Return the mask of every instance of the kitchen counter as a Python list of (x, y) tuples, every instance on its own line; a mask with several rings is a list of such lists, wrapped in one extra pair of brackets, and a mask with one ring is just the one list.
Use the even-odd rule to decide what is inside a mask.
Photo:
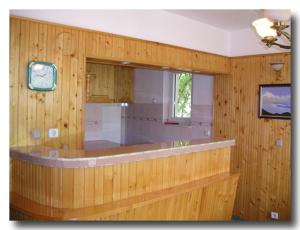
[(108, 165), (119, 163), (152, 159), (187, 153), (196, 152), (229, 147), (235, 145), (235, 140), (230, 139), (212, 138), (211, 139), (191, 140), (186, 141), (182, 140), (151, 144), (146, 144), (114, 147), (106, 149), (88, 150), (76, 150), (55, 149), (50, 147), (40, 146), (34, 146), (11, 148), (10, 151), (10, 157), (29, 162), (35, 164), (52, 167), (72, 168), (89, 167)]

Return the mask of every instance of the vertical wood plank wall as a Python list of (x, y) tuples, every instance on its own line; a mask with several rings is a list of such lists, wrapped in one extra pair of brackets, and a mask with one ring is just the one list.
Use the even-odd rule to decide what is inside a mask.
[[(81, 31), (69, 29), (39, 22), (11, 18), (10, 25), (10, 146), (21, 146), (45, 144), (55, 147), (82, 148), (83, 140), (83, 100), (85, 81), (85, 33)], [(27, 66), (30, 61), (45, 61), (53, 63), (57, 66), (58, 72), (58, 81), (56, 90), (51, 92), (38, 92), (27, 89)], [(48, 128), (59, 128), (60, 133), (60, 137), (55, 139), (49, 139), (47, 134)], [(41, 139), (35, 141), (31, 137), (31, 131), (38, 128), (41, 132)]]
[[(43, 216), (44, 220), (56, 218), (67, 220), (71, 218), (96, 220), (100, 219), (139, 220), (185, 220), (189, 219), (198, 220), (231, 220), (238, 177), (238, 175), (229, 175), (231, 147), (226, 148), (189, 153), (153, 159), (86, 168), (57, 168), (37, 165), (17, 159), (12, 159), (11, 174), (11, 204), (13, 208), (36, 217)], [(125, 218), (126, 211), (131, 211), (134, 215)], [(161, 209), (157, 214), (153, 213), (156, 209)], [(59, 211), (63, 213), (58, 215)]]
[[(271, 211), (279, 212), (279, 219), (284, 220), (289, 220), (291, 216), (291, 167), (290, 163), (291, 155), (291, 124), (290, 120), (267, 119), (258, 119), (258, 110), (259, 84), (287, 83), (291, 83), (291, 59), (290, 54), (273, 54), (269, 55), (251, 56), (232, 58), (232, 73), (231, 77), (215, 77), (214, 104), (213, 135), (217, 137), (230, 137), (236, 139), (236, 146), (233, 148), (231, 162), (231, 172), (241, 172), (237, 193), (234, 214), (246, 220), (269, 220)], [(283, 70), (279, 73), (272, 70), (270, 63), (280, 61), (285, 63)], [(275, 146), (275, 141), (279, 138), (283, 139), (283, 147), (279, 148)]]
[(61, 208), (79, 208), (102, 204), (151, 192), (190, 182), (191, 181), (223, 173), (229, 172), (230, 168), (230, 147), (227, 148), (190, 153), (148, 160), (136, 161), (125, 163), (86, 168), (59, 168), (36, 165), (17, 159), (12, 159), (11, 191), (40, 204), (52, 207)]
[[(270, 210), (279, 211), (279, 219), (290, 219), (290, 152), (290, 121), (257, 119), (258, 99), (258, 84), (267, 83), (285, 83), (290, 82), (290, 55), (285, 54), (243, 57), (230, 59), (222, 56), (141, 40), (47, 23), (11, 17), (10, 26), (10, 146), (21, 146), (42, 144), (55, 147), (81, 148), (83, 144), (83, 135), (84, 131), (83, 118), (84, 114), (83, 110), (85, 93), (85, 62), (87, 57), (111, 60), (125, 60), (138, 63), (185, 69), (191, 69), (214, 74), (219, 73), (215, 79), (214, 118), (214, 136), (231, 137), (237, 140), (237, 145), (233, 150), (233, 156), (231, 162), (232, 171), (239, 171), (241, 174), (234, 214), (244, 219), (269, 220)], [(28, 90), (26, 84), (26, 75), (27, 63), (32, 60), (41, 60), (55, 63), (58, 69), (58, 88), (53, 92), (36, 92)], [(281, 73), (276, 73), (272, 71), (268, 62), (282, 60), (286, 63)], [(60, 131), (60, 137), (56, 139), (48, 139), (47, 130), (52, 127), (58, 127)], [(32, 141), (30, 134), (33, 128), (41, 128), (42, 138), (38, 141)], [(277, 137), (282, 137), (284, 142), (283, 148), (277, 148), (273, 145)], [(229, 72), (232, 65), (232, 77), (226, 76)], [(129, 189), (130, 194), (136, 192)]]
[[(85, 96), (85, 72), (86, 58), (94, 58), (117, 61), (129, 61), (141, 64), (164, 66), (175, 68), (195, 70), (211, 73), (221, 73), (225, 74), (230, 72), (230, 63), (228, 57), (168, 45), (121, 36), (50, 23), (15, 17), (10, 17), (10, 146), (22, 146), (43, 144), (48, 146), (59, 147), (79, 148), (83, 147), (84, 122), (83, 123)], [(27, 89), (27, 68), (28, 62), (37, 60), (54, 63), (58, 69), (58, 80), (57, 89), (52, 92), (37, 92)], [(47, 135), (48, 128), (59, 128), (60, 134), (59, 138), (49, 139)], [(36, 128), (41, 130), (41, 140), (35, 140), (31, 139), (31, 131)]]

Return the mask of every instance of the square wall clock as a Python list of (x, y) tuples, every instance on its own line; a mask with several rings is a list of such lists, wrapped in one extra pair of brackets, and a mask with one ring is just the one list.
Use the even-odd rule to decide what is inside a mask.
[(57, 78), (57, 69), (55, 65), (51, 63), (45, 62), (35, 61), (33, 61), (28, 64), (28, 88), (33, 90), (42, 91), (52, 91), (56, 88)]

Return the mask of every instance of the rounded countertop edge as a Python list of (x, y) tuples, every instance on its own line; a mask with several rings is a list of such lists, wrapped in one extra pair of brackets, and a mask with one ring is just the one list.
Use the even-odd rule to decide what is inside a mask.
[(186, 154), (194, 152), (199, 152), (223, 148), (230, 147), (235, 145), (235, 139), (223, 139), (225, 140), (214, 141), (206, 143), (195, 144), (186, 146), (171, 147), (162, 149), (153, 149), (149, 150), (126, 153), (127, 152), (106, 156), (102, 156), (81, 158), (61, 158), (42, 156), (38, 156), (35, 154), (27, 152), (11, 149), (10, 152), (10, 157), (31, 163), (37, 165), (59, 168), (79, 168), (98, 167), (107, 165), (111, 165), (121, 163), (127, 163), (137, 161), (148, 160), (172, 156), (173, 155)]

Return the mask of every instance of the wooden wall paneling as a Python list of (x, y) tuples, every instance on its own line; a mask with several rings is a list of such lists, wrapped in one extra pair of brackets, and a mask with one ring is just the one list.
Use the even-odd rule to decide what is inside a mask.
[[(76, 130), (76, 126), (82, 126), (82, 105), (78, 109), (76, 104), (82, 104), (82, 99), (77, 99), (77, 90), (71, 92), (69, 89), (74, 86), (76, 90), (78, 74), (76, 70), (78, 66), (84, 71), (84, 61), (85, 57), (83, 52), (81, 57), (82, 63), (78, 64), (78, 49), (79, 43), (76, 37), (74, 41), (72, 36), (67, 29), (64, 31), (63, 27), (40, 22), (11, 18), (11, 30), (15, 31), (19, 27), (19, 32), (11, 32), (16, 34), (11, 37), (11, 57), (15, 57), (13, 53), (17, 48), (19, 53), (17, 58), (11, 59), (11, 69), (13, 65), (16, 70), (11, 70), (11, 87), (18, 90), (12, 90), (10, 96), (12, 102), (11, 124), (17, 125), (12, 132), (11, 141), (11, 146), (39, 145), (43, 144), (49, 146), (60, 147), (64, 144), (69, 147), (82, 146), (83, 139), (77, 145), (76, 140), (77, 131), (83, 136), (82, 128)], [(38, 92), (27, 89), (27, 66), (29, 62), (34, 60), (45, 61), (54, 63), (58, 69), (58, 85), (56, 90), (52, 92)], [(57, 126), (60, 130), (60, 138), (50, 140), (47, 136), (49, 128), (55, 128)], [(31, 139), (31, 131), (36, 128), (40, 129), (41, 133), (41, 138), (37, 140)], [(18, 80), (12, 77), (17, 70)], [(69, 81), (71, 73), (74, 81)], [(71, 126), (69, 130), (69, 119), (71, 122)], [(15, 113), (17, 106), (18, 116)], [(77, 121), (77, 112), (80, 118)], [(64, 105), (62, 106), (62, 99), (64, 99)], [(21, 36), (17, 43), (18, 36)], [(16, 48), (12, 49), (12, 44)], [(66, 110), (70, 109), (70, 113)]]
[(112, 59), (117, 60), (124, 60), (125, 56), (125, 43), (124, 41), (125, 39), (119, 36), (112, 36), (112, 42), (113, 46), (112, 55)]
[(62, 176), (62, 203), (63, 207), (69, 208), (73, 208), (74, 198), (74, 180), (71, 179), (74, 178), (74, 169), (70, 168), (66, 168), (68, 169), (63, 169)]
[(149, 42), (148, 45), (148, 49), (151, 49), (151, 57), (150, 59), (153, 64), (154, 65), (158, 65), (156, 64), (160, 63), (158, 52), (159, 52), (158, 49), (158, 44), (155, 42)]
[[(230, 78), (215, 78), (215, 91), (213, 127), (213, 132), (215, 136), (226, 137), (231, 137), (235, 139), (237, 144), (233, 149), (231, 157), (231, 171), (241, 173), (234, 210), (234, 214), (246, 220), (270, 220), (270, 211), (277, 211), (281, 220), (289, 220), (291, 215), (290, 204), (290, 152), (290, 120), (264, 119), (257, 118), (258, 110), (258, 94), (259, 84), (282, 83), (286, 83), (290, 82), (290, 54), (273, 54), (271, 55), (263, 55), (232, 58), (232, 73)], [(285, 65), (284, 69), (280, 72), (276, 72), (271, 69), (270, 62), (283, 61)], [(286, 144), (281, 148), (275, 147), (275, 140), (281, 137)], [(223, 113), (223, 117), (218, 116)]]
[(86, 33), (82, 31), (79, 31), (78, 39), (78, 43), (79, 43), (78, 47), (80, 47), (78, 50), (78, 63), (77, 61), (78, 67), (77, 85), (76, 98), (76, 133), (75, 131), (76, 137), (76, 148), (79, 149), (83, 148), (85, 146), (83, 145), (85, 126), (83, 125), (84, 123), (84, 118), (85, 104), (86, 98), (85, 100), (86, 90), (85, 92), (86, 86), (86, 62), (85, 49), (81, 47), (85, 47)]
[[(76, 208), (84, 207), (85, 203), (85, 195), (86, 187), (87, 187), (85, 183), (89, 183), (90, 182), (85, 182), (85, 169), (83, 168), (79, 168), (75, 170), (74, 171), (74, 179), (73, 177), (74, 183), (74, 200), (73, 207)], [(95, 168), (95, 193), (97, 193), (99, 192), (98, 188), (98, 184), (96, 179), (97, 173), (96, 175), (97, 170)], [(97, 200), (95, 198), (95, 204), (97, 204)], [(99, 197), (101, 197), (100, 195), (99, 193)]]
[(104, 167), (99, 167), (95, 168), (95, 203), (96, 205), (104, 203), (103, 197), (104, 189)]
[(120, 200), (121, 194), (121, 164), (117, 164), (112, 166), (113, 174), (113, 189), (112, 193), (113, 201), (118, 200)]
[[(11, 132), (10, 139), (11, 146), (37, 145), (42, 144), (55, 147), (82, 147), (84, 130), (83, 117), (83, 110), (84, 100), (82, 96), (85, 90), (82, 72), (85, 72), (85, 57), (121, 61), (128, 61), (139, 64), (162, 66), (168, 66), (172, 68), (192, 69), (191, 59), (193, 51), (178, 47), (105, 33), (87, 30), (39, 21), (20, 18), (11, 17), (10, 56), (10, 85), (11, 89), (10, 96), (10, 102)], [(34, 60), (43, 60), (54, 63), (58, 69), (58, 82), (56, 90), (52, 92), (37, 92), (27, 89), (27, 68), (28, 62)], [(60, 128), (60, 138), (52, 139), (47, 138), (48, 128)], [(30, 132), (35, 128), (40, 128), (42, 139), (32, 141)], [(209, 68), (205, 67), (208, 71), (223, 72), (217, 68), (221, 65), (217, 65)], [(206, 60), (209, 55), (198, 51), (200, 59)], [(71, 114), (66, 114), (69, 109)]]
[(137, 40), (135, 40), (135, 53), (134, 58), (135, 62), (143, 63), (143, 58), (142, 43), (141, 43)]
[[(61, 118), (62, 114), (61, 105), (62, 101), (62, 97), (63, 85), (62, 86), (64, 76), (63, 57), (63, 35), (64, 37), (63, 29), (60, 27), (55, 26), (55, 35), (54, 50), (52, 50), (54, 61), (53, 63), (56, 65), (57, 69), (57, 85), (56, 90), (53, 91), (53, 107), (52, 126), (53, 128), (57, 128), (61, 129), (63, 122)], [(61, 138), (55, 138), (50, 141), (49, 146), (59, 147), (63, 147), (61, 140)], [(54, 41), (49, 39), (48, 41), (52, 43)]]
[(157, 43), (155, 43), (156, 45), (157, 62), (157, 63), (161, 63), (161, 66), (166, 67), (168, 67), (166, 57), (166, 53), (163, 46), (161, 44)]
[[(126, 163), (105, 166), (93, 168), (53, 168), (44, 166), (29, 164), (21, 160), (12, 159), (12, 188), (11, 192), (30, 200), (38, 205), (46, 206), (56, 208), (63, 208), (70, 211), (74, 208), (85, 208), (80, 211), (74, 210), (74, 214), (65, 215), (64, 218), (70, 218), (74, 215), (85, 215), (85, 218), (92, 219), (98, 215), (94, 214), (98, 208), (94, 205), (105, 205), (107, 210), (121, 205), (119, 211), (109, 211), (107, 215), (120, 212), (125, 212), (129, 207), (133, 208), (148, 205), (142, 213), (136, 210), (133, 218), (146, 218), (145, 216), (151, 217), (156, 215), (157, 203), (153, 206), (149, 205), (156, 200), (161, 200), (160, 195), (172, 196), (179, 191), (186, 191), (186, 189), (196, 188), (199, 184), (212, 183), (217, 180), (224, 181), (225, 178), (235, 178), (235, 186), (239, 175), (231, 176), (225, 173), (230, 169), (222, 164), (230, 165), (228, 161), (217, 161), (217, 159), (224, 159), (223, 154), (230, 155), (230, 149), (226, 147), (223, 151), (194, 153), (185, 154), (157, 159)], [(193, 211), (200, 201), (194, 195), (186, 194), (171, 204), (165, 212), (171, 212), (167, 218), (189, 219), (191, 215), (186, 213), (188, 209)], [(201, 171), (197, 171), (197, 167), (202, 167), (203, 159), (208, 164), (215, 164), (214, 169), (207, 166), (207, 172), (200, 175)], [(222, 189), (218, 193), (221, 198), (231, 193), (232, 186), (226, 187), (230, 190)], [(185, 205), (187, 201), (197, 205), (192, 207)], [(141, 200), (132, 206), (128, 204), (135, 201), (133, 200)], [(206, 179), (210, 175), (217, 175), (211, 179)], [(174, 214), (171, 210), (181, 210)], [(60, 212), (57, 210), (52, 210), (51, 212)], [(181, 175), (185, 177), (180, 181)], [(145, 195), (149, 198), (144, 200)], [(118, 205), (113, 202), (119, 202)], [(222, 210), (225, 207), (220, 206)], [(194, 212), (193, 216), (197, 216)]]
[(137, 59), (135, 59), (136, 49), (136, 44), (135, 40), (131, 39), (125, 39), (124, 43), (124, 47), (125, 51), (124, 58), (125, 61), (133, 62)]
[(27, 132), (28, 131), (29, 121), (27, 105), (28, 98), (27, 79), (27, 73), (21, 69), (27, 69), (27, 67), (29, 56), (29, 41), (30, 25), (30, 21), (21, 21), (20, 47), (19, 67), (18, 92), (19, 97), (18, 98), (18, 126), (16, 130), (14, 130), (18, 132), (18, 143), (15, 145), (29, 145), (27, 140), (29, 136)]
[[(21, 21), (20, 42), (19, 68), (18, 77), (19, 75), (18, 84), (18, 95), (12, 95), (12, 97), (18, 97), (18, 120), (17, 122), (18, 126), (16, 130), (18, 137), (18, 141), (14, 144), (17, 146), (27, 145), (28, 141), (27, 140), (29, 135), (27, 134), (29, 122), (28, 119), (27, 100), (28, 101), (27, 79), (27, 75), (26, 71), (28, 62), (29, 57), (28, 52), (29, 48), (29, 44), (30, 22), (28, 21)], [(13, 20), (12, 23), (16, 23)]]
[[(38, 144), (41, 142), (39, 140), (35, 140), (31, 139), (30, 135), (33, 129), (38, 128), (40, 129), (40, 127), (37, 127), (37, 107), (38, 95), (41, 94), (37, 92), (32, 90), (28, 90), (27, 85), (26, 83), (25, 86), (27, 88), (28, 92), (27, 110), (28, 118), (28, 123), (27, 132), (26, 130), (27, 135), (26, 135), (28, 139), (27, 142), (28, 145), (33, 145)], [(39, 33), (38, 28), (39, 30), (39, 25), (38, 23), (30, 22), (29, 27), (29, 35), (28, 60), (27, 58), (26, 63), (27, 65), (31, 61), (36, 61), (38, 60), (38, 56), (39, 50), (38, 52), (39, 42), (38, 44)], [(27, 82), (27, 73), (25, 76), (26, 81), (24, 82)], [(24, 69), (27, 70), (27, 66)]]
[[(98, 195), (96, 194), (95, 193), (95, 168), (84, 168), (84, 203), (85, 207), (91, 206), (95, 204), (95, 195)], [(104, 188), (106, 188), (105, 185), (104, 183)], [(109, 190), (112, 192), (109, 188), (108, 190)]]
[[(70, 170), (59, 169), (29, 164), (20, 160), (12, 160), (13, 181), (12, 186), (12, 191), (42, 204), (57, 207), (65, 207), (70, 208), (88, 206), (105, 203), (139, 195), (167, 188), (212, 175), (229, 171), (229, 167), (223, 165), (229, 165), (229, 157), (224, 157), (224, 155), (229, 155), (230, 149), (226, 148), (221, 151), (208, 151), (200, 153), (192, 153), (175, 156), (161, 158), (154, 160), (148, 160), (94, 168), (81, 168)], [(214, 167), (206, 167), (204, 171), (198, 170), (208, 164), (214, 164)], [(48, 199), (54, 197), (49, 201)]]
[(104, 167), (103, 182), (103, 188), (106, 188), (104, 189), (103, 190), (103, 202), (106, 203), (113, 201), (113, 167), (111, 166), (106, 166)]
[[(237, 180), (229, 179), (231, 180), (225, 180), (218, 184), (213, 184), (203, 188), (193, 190), (188, 192), (177, 194), (173, 196), (140, 206), (133, 206), (133, 209), (123, 211), (117, 214), (106, 216), (108, 217), (101, 217), (102, 220), (140, 220), (164, 220), (162, 221), (178, 220), (231, 220), (230, 210), (232, 210), (233, 202), (228, 202), (235, 197), (234, 192), (228, 192), (232, 187), (236, 187)], [(228, 213), (224, 213), (224, 210), (229, 211)]]
[(60, 130), (60, 135), (61, 143), (64, 148), (68, 148), (68, 138), (69, 128), (68, 130), (69, 122), (69, 94), (70, 90), (68, 86), (70, 79), (71, 72), (70, 69), (70, 64), (71, 60), (70, 55), (72, 44), (71, 31), (69, 30), (64, 29), (62, 33), (63, 41), (63, 48), (62, 46), (63, 54), (63, 58), (62, 62), (63, 68), (63, 72), (61, 84), (61, 90), (62, 90), (60, 107), (61, 113), (61, 121), (62, 121), (59, 128)]
[(124, 199), (128, 198), (129, 194), (129, 163), (125, 163), (121, 164), (120, 182), (120, 199)]
[(144, 165), (142, 161), (137, 161), (136, 164), (136, 191), (135, 195), (140, 195), (144, 193), (143, 189), (144, 181), (143, 183), (145, 175), (144, 174)]
[(98, 56), (98, 43), (99, 45), (98, 37), (98, 33), (94, 32), (85, 32), (86, 36), (85, 47), (85, 52), (86, 56), (91, 57)]
[[(72, 150), (77, 148), (77, 143), (76, 145), (77, 140), (76, 136), (77, 130), (76, 124), (77, 120), (76, 119), (76, 115), (79, 114), (77, 106), (77, 85), (79, 76), (78, 75), (78, 69), (79, 51), (78, 46), (79, 48), (79, 31), (72, 31), (72, 38), (71, 42), (72, 48), (70, 55), (70, 76), (69, 81), (70, 79), (69, 86), (70, 89), (69, 94), (69, 103), (68, 107), (69, 111), (68, 126), (68, 131), (69, 131), (68, 135), (69, 141), (68, 139), (69, 146)], [(83, 97), (82, 99), (79, 100), (83, 100)]]
[[(53, 146), (55, 144), (54, 143), (53, 139), (48, 137), (48, 129), (51, 128), (56, 127), (52, 125), (54, 124), (53, 118), (55, 117), (54, 110), (54, 93), (55, 92), (51, 91), (45, 94), (45, 124), (43, 136), (44, 136), (44, 143), (47, 145)], [(49, 61), (47, 62), (53, 63), (57, 66), (55, 58), (55, 44), (56, 38), (55, 26), (51, 25), (47, 25), (47, 40), (46, 44), (47, 52), (47, 56), (44, 61)]]
[[(40, 145), (45, 142), (47, 134), (45, 125), (46, 107), (49, 105), (46, 105), (46, 93), (44, 92), (40, 92), (36, 94), (36, 123), (35, 127), (39, 128), (41, 131), (41, 138), (35, 141), (36, 143), (34, 144), (39, 145)], [(43, 61), (47, 61), (47, 55), (48, 57), (47, 48), (47, 33), (48, 25), (40, 23), (38, 25), (38, 32), (37, 55), (37, 59)]]
[[(17, 33), (21, 38), (19, 42), (20, 57), (14, 60), (14, 66), (18, 68), (18, 81), (13, 83), (18, 87), (18, 93), (14, 93), (18, 102), (18, 117), (12, 118), (11, 123), (18, 125), (12, 135), (15, 135), (18, 140), (16, 145), (38, 145), (43, 144), (51, 146), (61, 147), (61, 139), (68, 146), (81, 146), (82, 140), (77, 144), (75, 139), (78, 131), (83, 129), (76, 130), (77, 120), (76, 96), (77, 91), (69, 91), (70, 86), (72, 87), (76, 85), (78, 74), (76, 69), (78, 65), (78, 55), (71, 50), (74, 46), (78, 47), (78, 39), (71, 40), (73, 35), (68, 35), (68, 29), (65, 33), (61, 27), (31, 21), (15, 19), (11, 19), (12, 25), (20, 23), (20, 33)], [(55, 64), (58, 68), (58, 88), (53, 92), (38, 92), (27, 89), (27, 66), (29, 62), (34, 60), (47, 61)], [(61, 137), (56, 140), (50, 140), (47, 136), (48, 128), (60, 127)], [(40, 129), (42, 137), (38, 140), (31, 139), (31, 131), (36, 128)], [(68, 80), (70, 74), (74, 77), (72, 82)], [(67, 113), (70, 105), (70, 119)], [(71, 122), (70, 134), (69, 131), (69, 119)], [(82, 126), (82, 119), (79, 119), (80, 123), (79, 126)], [(65, 37), (65, 49), (63, 42)], [(79, 98), (79, 102), (82, 102), (82, 98)], [(64, 109), (64, 115), (60, 112)], [(64, 79), (65, 87), (62, 84)], [(72, 60), (72, 64), (67, 64)], [(62, 105), (62, 101), (67, 104)], [(11, 42), (11, 46), (15, 43)], [(9, 77), (13, 80), (15, 78)]]
[(152, 42), (146, 42), (145, 47), (146, 59), (149, 63), (154, 64), (155, 64), (155, 46), (153, 46)]
[(128, 197), (135, 196), (136, 194), (137, 175), (137, 163), (135, 162), (130, 162), (128, 166)]
[(18, 80), (19, 72), (20, 50), (21, 25), (21, 21), (18, 19), (12, 19), (10, 22), (10, 60), (9, 58), (10, 66), (10, 80), (9, 78), (10, 84), (10, 122), (10, 146), (16, 146), (18, 143), (18, 110), (19, 100), (18, 96), (19, 86), (19, 78)]

